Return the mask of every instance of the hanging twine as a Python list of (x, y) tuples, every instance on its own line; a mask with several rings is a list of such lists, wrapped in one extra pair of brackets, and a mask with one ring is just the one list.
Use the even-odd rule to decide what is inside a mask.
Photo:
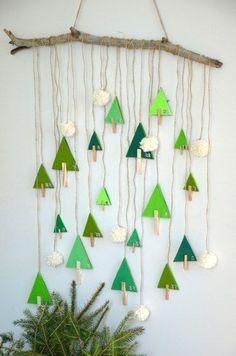
[[(92, 43), (91, 48), (91, 53), (90, 51), (91, 57), (91, 86), (92, 92), (93, 94), (95, 89), (94, 82), (94, 46)], [(93, 127), (93, 131), (96, 131), (96, 129), (95, 114), (94, 103), (93, 101), (91, 106), (92, 112)]]
[[(135, 130), (137, 126), (136, 101), (136, 94), (135, 75), (135, 65), (136, 55), (136, 51), (137, 50), (133, 49), (132, 68), (132, 78), (133, 96), (133, 115), (135, 119)], [(136, 167), (134, 164), (133, 181), (134, 190), (133, 199), (133, 208), (134, 214), (133, 229), (135, 229), (137, 222), (137, 210), (136, 197), (137, 193), (136, 176)]]
[(153, 2), (157, 15), (163, 31), (165, 35), (165, 37), (168, 41), (169, 40), (166, 29), (161, 16), (160, 11), (157, 4), (156, 0), (153, 0)]
[[(101, 89), (104, 89), (104, 91), (107, 87), (107, 77), (108, 57), (108, 49), (107, 45), (104, 49), (101, 45), (100, 50), (100, 81)], [(106, 125), (104, 121), (103, 127), (102, 136), (101, 135), (103, 148), (102, 154), (103, 172), (103, 187), (107, 186), (106, 185), (106, 174), (105, 155), (105, 139)], [(103, 113), (105, 119), (106, 116), (106, 107), (104, 105)], [(105, 52), (105, 59), (104, 56), (104, 50)]]
[(201, 139), (203, 134), (204, 126), (204, 111), (205, 107), (206, 91), (206, 65), (204, 65), (203, 68), (203, 94), (202, 99), (201, 114), (201, 118), (200, 131), (199, 138)]
[[(158, 147), (156, 151), (156, 171), (157, 183), (159, 183), (159, 156), (160, 142), (160, 138), (159, 134), (160, 130), (160, 124), (156, 125), (157, 129), (156, 136), (158, 143)], [(162, 87), (161, 86), (161, 50), (159, 46), (158, 57), (158, 79), (157, 77), (158, 88)]]
[(75, 19), (74, 24), (75, 29), (76, 27), (76, 26), (80, 13), (82, 8), (83, 0), (80, 0), (79, 3)]

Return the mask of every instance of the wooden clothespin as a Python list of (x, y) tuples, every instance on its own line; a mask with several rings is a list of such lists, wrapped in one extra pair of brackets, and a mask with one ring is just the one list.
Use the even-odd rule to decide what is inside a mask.
[(133, 244), (132, 247), (132, 253), (135, 253), (135, 244)]
[(91, 247), (94, 247), (95, 243), (95, 239), (92, 232), (91, 234), (90, 232), (90, 243)]
[(105, 210), (105, 206), (107, 205), (103, 204), (102, 205), (102, 210), (104, 211)]
[(115, 133), (116, 133), (116, 124), (114, 120), (113, 119), (111, 120), (112, 126), (112, 132)]
[(185, 255), (184, 256), (183, 266), (184, 270), (188, 270), (188, 257), (189, 256)]
[(78, 284), (80, 285), (82, 281), (81, 280), (81, 265), (80, 261), (77, 261), (76, 264), (76, 280), (77, 284)]
[(41, 193), (42, 197), (45, 197), (46, 195), (46, 191), (45, 187), (43, 183), (41, 183)]
[(37, 305), (40, 306), (42, 305), (42, 300), (41, 296), (37, 296)]
[(62, 162), (63, 179), (63, 187), (67, 187), (68, 185), (68, 177), (67, 166), (66, 162)]
[(180, 154), (183, 155), (183, 152), (184, 150), (181, 146), (180, 150)]
[(160, 230), (159, 217), (158, 210), (154, 210), (154, 232), (157, 236), (158, 235), (160, 234)]
[(142, 153), (141, 149), (137, 149), (137, 174), (142, 174)]
[(126, 284), (125, 282), (121, 282), (122, 298), (122, 303), (123, 305), (127, 305), (127, 297), (126, 288)]
[(92, 150), (93, 162), (96, 162), (97, 160), (97, 154), (96, 147), (94, 144), (92, 147)]
[(161, 125), (162, 122), (161, 111), (162, 110), (158, 109), (157, 117), (157, 121), (158, 125)]
[(189, 185), (188, 188), (188, 200), (191, 201), (192, 201), (192, 186)]
[(169, 300), (169, 285), (166, 285), (165, 290), (165, 300)]

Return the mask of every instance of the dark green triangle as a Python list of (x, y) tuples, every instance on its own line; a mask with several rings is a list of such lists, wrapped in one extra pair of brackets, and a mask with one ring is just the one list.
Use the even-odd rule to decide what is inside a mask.
[(183, 189), (185, 190), (189, 190), (188, 189), (190, 185), (192, 189), (192, 191), (194, 191), (198, 192), (199, 190), (195, 180), (192, 174), (190, 173)]
[(117, 97), (115, 97), (109, 110), (105, 118), (105, 122), (108, 123), (113, 124), (111, 123), (119, 124), (123, 124), (124, 122), (124, 120), (120, 105)]
[(184, 236), (180, 246), (176, 255), (174, 259), (174, 262), (183, 262), (184, 260), (184, 256), (187, 255), (187, 260), (191, 262), (192, 261), (197, 261), (197, 259), (186, 237), (187, 236)]
[(70, 149), (65, 137), (62, 138), (62, 139), (55, 158), (52, 168), (55, 170), (62, 170), (62, 163), (66, 163), (66, 167), (68, 171), (77, 171), (79, 170), (75, 160)]
[(150, 116), (171, 116), (172, 114), (171, 107), (170, 109), (169, 103), (164, 92), (162, 88), (160, 88), (157, 93), (156, 96), (153, 101), (150, 108)]
[(138, 233), (136, 229), (134, 229), (127, 243), (127, 246), (133, 247), (133, 246), (137, 247), (141, 247), (141, 243), (139, 238)]
[(55, 226), (54, 229), (54, 233), (60, 233), (67, 232), (67, 230), (62, 220), (60, 215), (58, 214), (56, 218)]
[(91, 263), (85, 248), (81, 239), (80, 236), (77, 236), (75, 240), (74, 244), (70, 253), (66, 266), (68, 268), (76, 268), (77, 266), (77, 262), (80, 262), (80, 265), (81, 269), (92, 269), (93, 267)]
[(41, 189), (43, 184), (43, 188), (47, 189), (51, 188), (55, 188), (54, 187), (48, 174), (43, 164), (41, 164), (39, 169), (34, 183), (33, 188), (37, 189)]
[(46, 304), (51, 305), (52, 303), (52, 299), (50, 294), (48, 290), (45, 282), (41, 274), (42, 273), (38, 273), (35, 280), (31, 291), (28, 299), (27, 303), (32, 304), (37, 304), (37, 297), (41, 297), (41, 304)]
[(179, 134), (175, 143), (175, 144), (174, 148), (176, 149), (183, 150), (187, 150), (188, 148), (188, 144), (187, 139), (185, 133), (183, 129), (182, 128)]
[(132, 275), (131, 272), (131, 271), (126, 258), (124, 258), (119, 268), (112, 285), (111, 289), (114, 290), (121, 290), (121, 283), (124, 282), (126, 283), (126, 291), (135, 292), (137, 292), (137, 288)]
[(171, 216), (166, 202), (162, 192), (160, 186), (157, 184), (145, 208), (142, 215), (144, 217), (154, 217), (154, 211), (157, 210), (158, 212), (158, 216), (161, 218), (170, 218)]
[(107, 191), (105, 187), (102, 187), (97, 198), (96, 203), (98, 205), (111, 205), (111, 201)]
[(95, 146), (95, 148), (97, 151), (101, 151), (102, 149), (102, 147), (99, 139), (95, 131), (94, 131), (91, 138), (88, 146), (88, 150), (93, 150), (93, 146)]
[(140, 147), (140, 143), (142, 139), (146, 137), (146, 134), (142, 124), (140, 122), (136, 130), (133, 138), (130, 145), (127, 153), (126, 156), (127, 157), (137, 158), (137, 150), (140, 149), (141, 149), (141, 157), (145, 159), (153, 159), (153, 155), (152, 152), (144, 152)]
[(167, 263), (163, 271), (157, 286), (157, 288), (161, 288), (165, 289), (168, 284), (169, 289), (174, 289), (179, 290), (179, 289), (178, 285), (170, 268), (168, 263)]
[(92, 233), (94, 238), (99, 238), (103, 237), (103, 236), (99, 228), (98, 227), (96, 222), (92, 214), (90, 213), (89, 213), (83, 234), (84, 237), (91, 237), (91, 235)]

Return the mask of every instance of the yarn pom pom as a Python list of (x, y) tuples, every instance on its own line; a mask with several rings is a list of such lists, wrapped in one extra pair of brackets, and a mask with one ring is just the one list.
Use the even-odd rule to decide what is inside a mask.
[(158, 140), (154, 137), (145, 137), (141, 140), (140, 144), (140, 148), (145, 152), (149, 152), (157, 150), (158, 146)]
[(70, 121), (64, 121), (66, 122), (61, 122), (59, 125), (60, 131), (62, 135), (66, 137), (70, 137), (74, 135), (75, 133), (75, 126), (74, 122)]
[(106, 91), (102, 89), (99, 89), (94, 92), (93, 101), (93, 102), (95, 105), (104, 106), (108, 104), (110, 100), (110, 94)]
[(216, 255), (212, 252), (206, 251), (199, 257), (198, 262), (200, 266), (206, 269), (210, 269), (215, 267), (217, 265), (218, 259)]
[(60, 253), (56, 251), (53, 252), (49, 255), (47, 256), (46, 261), (47, 265), (52, 267), (56, 267), (62, 264), (63, 264), (64, 260), (63, 255)]
[(209, 145), (207, 141), (203, 140), (198, 140), (190, 146), (190, 151), (194, 156), (199, 157), (203, 157), (207, 156), (207, 155), (209, 151)]
[(111, 235), (113, 242), (122, 242), (126, 241), (127, 234), (127, 230), (126, 228), (121, 226), (118, 226), (116, 227), (112, 230)]
[(150, 311), (146, 306), (141, 304), (142, 305), (137, 306), (137, 307), (134, 311), (134, 318), (138, 321), (144, 321), (148, 319), (150, 315)]

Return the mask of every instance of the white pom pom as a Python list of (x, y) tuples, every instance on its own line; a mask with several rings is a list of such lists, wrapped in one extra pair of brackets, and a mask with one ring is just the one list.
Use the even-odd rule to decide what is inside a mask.
[(144, 305), (139, 305), (134, 311), (134, 318), (138, 321), (144, 321), (148, 319), (150, 315), (150, 310)]
[(94, 92), (93, 101), (93, 102), (95, 105), (104, 106), (108, 104), (110, 100), (110, 94), (106, 91), (102, 89), (99, 89)]
[(190, 152), (195, 156), (199, 157), (203, 157), (207, 156), (207, 155), (209, 151), (209, 145), (207, 141), (203, 140), (198, 140), (190, 146)]
[(74, 122), (70, 121), (66, 122), (65, 120), (65, 122), (61, 122), (59, 125), (59, 128), (62, 135), (66, 137), (70, 137), (74, 135), (75, 133), (75, 126)]
[(206, 269), (210, 269), (215, 267), (217, 265), (218, 259), (216, 255), (212, 252), (206, 251), (199, 257), (198, 262), (200, 266)]
[(158, 146), (158, 140), (154, 137), (145, 137), (141, 140), (140, 145), (141, 149), (145, 152), (148, 152), (157, 150)]
[(116, 227), (112, 230), (111, 235), (113, 242), (122, 242), (126, 241), (127, 234), (127, 230), (126, 228), (121, 226), (118, 226)]
[(64, 260), (63, 255), (60, 253), (56, 251), (54, 251), (49, 255), (47, 256), (46, 261), (47, 265), (54, 267), (56, 267), (62, 264), (63, 264)]

